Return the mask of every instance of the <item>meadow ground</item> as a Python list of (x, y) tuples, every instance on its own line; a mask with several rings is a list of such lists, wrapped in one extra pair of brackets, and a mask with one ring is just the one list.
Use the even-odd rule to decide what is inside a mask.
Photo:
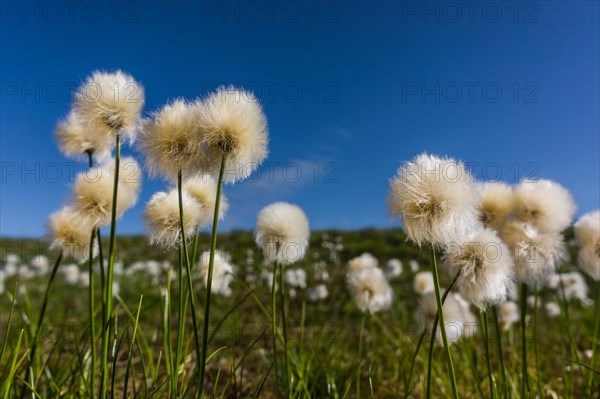
[[(420, 322), (416, 315), (420, 298), (413, 288), (414, 271), (408, 264), (418, 262), (419, 271), (431, 270), (430, 252), (410, 244), (401, 230), (362, 230), (353, 232), (321, 231), (312, 233), (307, 256), (290, 269), (303, 269), (306, 273), (305, 285), (291, 278), (285, 289), (289, 362), (292, 381), (290, 388), (292, 397), (333, 398), (420, 398), (425, 396), (429, 334), (425, 335), (414, 365), (414, 371), (410, 387), (407, 380), (420, 334)], [(118, 237), (117, 260), (123, 261), (123, 270), (115, 275), (118, 286), (112, 366), (116, 371), (109, 380), (115, 397), (169, 397), (169, 383), (165, 347), (169, 337), (174, 344), (177, 327), (177, 254), (161, 252), (148, 246), (145, 237)], [(262, 265), (262, 256), (249, 232), (234, 232), (219, 235), (219, 247), (231, 254), (236, 276), (231, 283), (231, 296), (212, 295), (209, 353), (213, 355), (207, 365), (207, 394), (226, 398), (275, 397), (276, 382), (272, 362), (269, 267)], [(556, 289), (545, 287), (540, 291), (537, 336), (535, 332), (533, 310), (528, 311), (528, 364), (532, 397), (582, 398), (588, 379), (586, 352), (591, 346), (594, 306), (573, 298), (565, 310)], [(88, 289), (85, 285), (85, 263), (76, 279), (69, 260), (64, 260), (50, 295), (36, 368), (39, 372), (36, 388), (41, 397), (86, 397), (90, 342), (88, 315)], [(1, 397), (18, 397), (21, 392), (27, 350), (31, 342), (32, 322), (37, 319), (48, 277), (27, 272), (2, 279), (3, 292), (0, 296), (0, 316), (3, 352), (0, 362)], [(395, 294), (391, 309), (365, 316), (356, 306), (346, 284), (346, 261), (365, 252), (373, 253), (383, 269), (390, 258), (402, 260), (404, 272), (389, 280)], [(483, 340), (478, 321), (447, 331), (450, 335), (477, 328), (476, 334), (458, 339), (452, 347), (460, 398), (490, 397)], [(511, 397), (519, 397), (521, 365), (521, 333), (517, 323), (501, 332), (507, 378)], [(5, 238), (0, 241), (1, 260), (5, 261), (8, 254), (15, 253), (25, 265), (37, 254), (47, 253), (51, 268), (57, 253), (46, 251), (47, 243), (35, 240), (16, 240)], [(442, 345), (436, 343), (433, 355), (432, 397), (443, 398), (452, 395)], [(193, 390), (194, 356), (191, 316), (187, 310), (183, 373), (180, 377), (181, 388)], [(492, 369), (497, 392), (501, 392), (501, 377), (494, 320), (490, 318), (489, 331)], [(165, 295), (168, 269), (171, 273), (170, 295), (172, 309), (169, 328), (165, 328)], [(202, 282), (196, 277), (194, 284), (197, 313), (201, 323), (204, 297)], [(549, 315), (544, 305), (553, 302), (561, 305), (560, 315)], [(208, 249), (209, 235), (200, 235), (197, 254)], [(563, 266), (563, 271), (575, 270), (575, 251), (571, 248), (571, 261)], [(595, 298), (597, 286), (586, 277), (589, 298)], [(96, 274), (96, 304), (100, 303), (100, 280)], [(284, 392), (284, 369), (280, 367), (280, 393)], [(138, 328), (133, 328), (142, 294)], [(442, 286), (448, 286), (450, 277), (442, 274)], [(15, 289), (17, 293), (10, 323), (12, 300)], [(572, 241), (572, 231), (567, 230), (566, 241)], [(477, 321), (480, 317), (475, 309), (471, 309)], [(164, 331), (174, 331), (166, 338)], [(593, 396), (600, 391), (596, 385)]]

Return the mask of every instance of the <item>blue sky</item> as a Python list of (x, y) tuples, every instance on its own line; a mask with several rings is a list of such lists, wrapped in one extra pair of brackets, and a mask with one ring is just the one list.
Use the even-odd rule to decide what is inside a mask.
[[(270, 126), (270, 157), (250, 182), (225, 187), (232, 206), (222, 229), (252, 228), (259, 208), (279, 199), (294, 202), (305, 208), (313, 228), (391, 227), (398, 224), (388, 218), (385, 203), (389, 181), (402, 161), (424, 151), (455, 157), (469, 163), (478, 178), (502, 180), (513, 183), (526, 176), (554, 179), (572, 191), (581, 213), (600, 207), (599, 47), (599, 3), (595, 1), (483, 2), (342, 1), (324, 2), (201, 2), (189, 1), (105, 2), (101, 1), (41, 2), (3, 1), (1, 5), (0, 72), (2, 85), (0, 159), (1, 163), (0, 236), (42, 236), (46, 218), (68, 200), (72, 173), (83, 168), (60, 155), (52, 136), (56, 123), (67, 114), (73, 89), (95, 69), (124, 69), (146, 86), (146, 113), (177, 97), (195, 98), (222, 84), (235, 84), (254, 91), (262, 101)], [(143, 232), (141, 215), (145, 201), (167, 183), (146, 178), (139, 203), (119, 221), (119, 233), (132, 234)], [(124, 148), (124, 153), (139, 157), (134, 146)]]

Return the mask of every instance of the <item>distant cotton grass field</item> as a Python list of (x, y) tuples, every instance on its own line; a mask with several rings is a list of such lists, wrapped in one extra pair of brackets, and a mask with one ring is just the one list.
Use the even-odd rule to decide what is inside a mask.
[[(360, 381), (360, 397), (403, 398), (407, 392), (407, 380), (422, 324), (420, 303), (432, 295), (429, 253), (406, 242), (406, 236), (399, 230), (382, 231), (366, 230), (353, 232), (313, 232), (305, 259), (293, 266), (286, 275), (287, 324), (294, 397), (356, 398), (357, 377)], [(257, 303), (269, 308), (271, 281), (250, 233), (238, 232), (220, 236), (221, 247), (230, 253), (234, 274), (229, 284), (230, 294), (215, 296), (209, 332), (215, 335), (209, 346), (210, 353), (220, 350), (209, 362), (207, 368), (207, 397), (252, 397), (268, 372), (260, 397), (275, 397), (275, 384), (272, 372), (270, 322)], [(140, 295), (144, 295), (131, 360), (127, 396), (133, 397), (167, 397), (169, 393), (164, 350), (164, 295), (168, 274), (178, 259), (148, 246), (145, 237), (119, 237), (118, 258), (128, 259), (116, 267), (117, 305), (115, 397), (123, 397), (125, 370), (131, 349), (133, 327)], [(529, 368), (533, 393), (537, 395), (538, 380), (545, 397), (584, 397), (590, 355), (594, 308), (590, 303), (596, 289), (593, 281), (575, 267), (577, 249), (570, 247), (570, 259), (562, 266), (570, 323), (566, 325), (560, 288), (554, 280), (540, 290), (539, 304), (538, 354), (534, 353), (533, 316), (531, 305), (527, 337), (531, 351)], [(69, 397), (86, 396), (87, 377), (83, 371), (89, 364), (89, 332), (87, 318), (87, 267), (69, 266), (70, 261), (62, 265), (49, 301), (40, 353), (46, 365), (37, 385), (41, 397)], [(8, 380), (21, 330), (23, 334), (15, 366), (17, 375), (23, 375), (24, 357), (31, 342), (31, 322), (35, 322), (55, 252), (46, 252), (46, 242), (2, 239), (0, 243), (1, 269), (3, 293), (0, 299), (3, 343), (7, 342), (0, 364), (3, 385)], [(461, 397), (470, 398), (490, 397), (479, 319), (463, 316), (447, 322), (453, 340), (462, 332), (461, 337), (452, 345)], [(354, 303), (346, 279), (350, 259), (355, 266), (372, 262), (383, 271), (393, 292), (393, 300), (389, 309), (375, 313), (365, 320), (362, 355), (358, 351), (363, 313)], [(513, 301), (499, 307), (506, 372), (512, 397), (519, 397), (520, 351), (519, 311)], [(451, 391), (441, 344), (435, 344), (433, 358), (433, 397), (447, 397)], [(410, 397), (424, 397), (428, 353), (424, 343), (414, 363)], [(186, 319), (185, 344), (190, 354), (194, 339), (189, 314)], [(501, 380), (497, 353), (494, 349), (491, 360), (496, 384)], [(191, 354), (184, 359), (187, 383), (195, 366)], [(569, 357), (566, 343), (569, 333), (580, 360)], [(19, 395), (22, 383), (16, 378), (6, 398)], [(491, 345), (496, 349), (495, 324), (490, 319)], [(194, 279), (198, 284), (198, 297), (202, 295), (200, 272), (196, 267)], [(16, 288), (16, 301), (11, 326), (7, 324)], [(205, 249), (211, 238), (202, 234), (200, 247)], [(570, 229), (565, 236), (572, 243), (573, 234)], [(448, 285), (451, 279), (445, 275), (441, 284)], [(171, 328), (175, 331), (178, 320), (174, 317)], [(171, 297), (176, 298), (178, 293), (172, 288)], [(536, 371), (537, 361), (540, 365), (540, 376)]]
[[(598, 337), (600, 330), (600, 211), (589, 212), (573, 223), (577, 207), (569, 191), (553, 180), (524, 180), (512, 186), (501, 182), (477, 182), (461, 160), (425, 153), (403, 162), (390, 182), (387, 203), (390, 216), (401, 223), (403, 231), (311, 232), (311, 221), (301, 206), (286, 202), (272, 202), (258, 212), (254, 231), (219, 235), (219, 223), (231, 209), (245, 205), (228, 201), (224, 187), (247, 179), (268, 156), (269, 135), (267, 117), (257, 97), (243, 89), (224, 86), (193, 100), (176, 99), (143, 116), (144, 88), (131, 75), (118, 71), (93, 73), (77, 91), (66, 118), (57, 124), (55, 134), (60, 152), (81, 161), (86, 168), (77, 175), (66, 204), (48, 217), (48, 243), (4, 240), (0, 283), (4, 332), (0, 352), (0, 395), (4, 398), (88, 397), (93, 398), (163, 397), (170, 398), (240, 397), (271, 398), (458, 397), (523, 398), (543, 397), (588, 398), (599, 396)], [(164, 191), (153, 193), (143, 212), (145, 237), (118, 237), (118, 219), (136, 203), (144, 176), (164, 181)], [(121, 148), (131, 146), (143, 155), (143, 167), (135, 158), (122, 156)]]

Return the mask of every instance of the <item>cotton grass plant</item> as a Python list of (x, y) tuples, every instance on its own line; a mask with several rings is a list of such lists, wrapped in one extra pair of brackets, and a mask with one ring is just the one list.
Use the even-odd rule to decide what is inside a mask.
[[(277, 288), (280, 292), (281, 312), (281, 317), (283, 332), (286, 385), (285, 389), (289, 396), (292, 382), (290, 372), (286, 319), (284, 285), (284, 267), (299, 261), (304, 257), (307, 248), (310, 233), (308, 220), (301, 208), (295, 205), (283, 202), (277, 202), (263, 208), (258, 215), (255, 233), (255, 239), (256, 243), (262, 251), (265, 261), (272, 266), (271, 304), (272, 340), (274, 365), (276, 380), (276, 390), (279, 390), (279, 371), (277, 357)], [(279, 274), (279, 287), (277, 287), (277, 280)]]
[(474, 180), (465, 168), (464, 164), (448, 158), (441, 158), (425, 154), (421, 154), (414, 159), (402, 165), (390, 183), (390, 193), (388, 199), (388, 205), (392, 216), (400, 217), (409, 238), (418, 245), (429, 244), (431, 248), (435, 291), (443, 342), (446, 354), (454, 399), (459, 397), (452, 358), (447, 338), (442, 308), (442, 303), (436, 255), (436, 248), (462, 243), (481, 228), (478, 213), (478, 197)]
[[(332, 232), (323, 235), (321, 245), (309, 247), (309, 221), (301, 207), (280, 201), (261, 209), (252, 238), (239, 233), (224, 236), (245, 247), (231, 252), (224, 244), (217, 249), (218, 226), (230, 206), (222, 191), (224, 183), (239, 183), (256, 171), (268, 154), (267, 120), (258, 99), (251, 93), (230, 86), (220, 88), (197, 99), (174, 99), (142, 119), (144, 89), (129, 74), (94, 72), (77, 91), (71, 108), (54, 132), (61, 153), (88, 164), (75, 178), (65, 206), (48, 218), (50, 246), (59, 252), (52, 262), (43, 253), (23, 261), (11, 255), (0, 267), (0, 295), (9, 294), (13, 307), (31, 327), (31, 335), (22, 330), (14, 349), (0, 344), (0, 362), (9, 359), (0, 376), (0, 395), (28, 397), (75, 395), (90, 397), (137, 397), (272, 396), (276, 397), (421, 396), (533, 397), (556, 394), (551, 388), (560, 387), (564, 397), (592, 397), (595, 391), (598, 336), (600, 329), (600, 212), (585, 214), (573, 225), (575, 241), (564, 240), (576, 209), (568, 190), (551, 180), (525, 180), (514, 186), (502, 182), (476, 182), (462, 161), (423, 153), (402, 164), (391, 182), (387, 202), (391, 216), (400, 218), (406, 234), (397, 231), (386, 258), (382, 258), (383, 239), (358, 239), (350, 247)], [(148, 242), (160, 255), (158, 262), (142, 257), (116, 260), (116, 223), (138, 200), (143, 173), (135, 158), (121, 156), (122, 141), (138, 146), (149, 176), (165, 180), (165, 188), (151, 196), (143, 213)], [(88, 324), (77, 333), (75, 355), (67, 353), (59, 357), (41, 338), (46, 318), (55, 298), (70, 292), (78, 299), (84, 291)], [(569, 362), (560, 376), (543, 366), (548, 357), (538, 341), (540, 321), (560, 318), (560, 355)], [(245, 325), (258, 316), (269, 324), (252, 340), (219, 336), (227, 320)], [(596, 290), (593, 338), (585, 340), (570, 324), (584, 318), (573, 309), (584, 309), (593, 302), (587, 296)], [(47, 279), (37, 318), (31, 317), (28, 283)], [(333, 343), (306, 336), (343, 313)], [(418, 324), (418, 344), (398, 338), (405, 331), (394, 324), (412, 316)], [(141, 299), (130, 309), (125, 298), (140, 287), (155, 289), (157, 300)], [(525, 331), (532, 316), (535, 375), (530, 369)], [(582, 272), (559, 272), (568, 262), (573, 244), (578, 247), (576, 259)], [(100, 229), (110, 227), (109, 250), (105, 263)], [(423, 247), (431, 254), (431, 270), (419, 271)], [(203, 290), (203, 320), (198, 320), (197, 296)], [(17, 278), (22, 285), (11, 294), (6, 278)], [(495, 324), (497, 348), (491, 347), (491, 323)], [(99, 305), (94, 292), (98, 273), (101, 293)], [(484, 367), (473, 361), (480, 350), (484, 355)], [(428, 352), (418, 354), (429, 333)], [(198, 248), (202, 239), (209, 240), (210, 248)], [(248, 245), (258, 245), (262, 259)], [(415, 244), (397, 245), (402, 237)], [(421, 362), (425, 371), (414, 378)], [(166, 259), (179, 260), (174, 269)], [(124, 339), (127, 331), (134, 331), (131, 340)], [(69, 388), (57, 382), (71, 380)], [(441, 285), (444, 273), (450, 284)], [(511, 328), (519, 324), (520, 336)], [(55, 284), (69, 290), (53, 290)], [(434, 356), (440, 348), (445, 356)]]

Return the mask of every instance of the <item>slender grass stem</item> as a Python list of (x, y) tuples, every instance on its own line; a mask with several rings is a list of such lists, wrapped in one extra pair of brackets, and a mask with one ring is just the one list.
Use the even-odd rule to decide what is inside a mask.
[(507, 382), (506, 372), (502, 342), (502, 334), (499, 322), (499, 319), (496, 306), (492, 307), (495, 325), (498, 355), (500, 363), (501, 373), (501, 385), (504, 399), (508, 399), (509, 393)]
[(365, 325), (366, 313), (363, 313), (360, 330), (359, 341), (358, 355), (359, 361), (357, 368), (356, 375), (356, 386), (357, 398), (361, 398), (360, 378), (361, 374), (361, 368), (363, 353), (363, 347), (364, 329)]
[[(51, 273), (44, 295), (43, 300), (34, 335), (27, 365), (25, 377), (23, 381), (27, 382), (31, 373), (32, 375), (32, 364), (35, 357), (38, 344), (39, 335), (45, 314), (47, 306), (50, 290), (57, 273), (58, 269), (63, 257), (63, 253), (61, 249), (52, 269)], [(25, 383), (20, 396), (23, 399), (28, 388), (26, 383)]]
[(538, 341), (539, 337), (538, 333), (539, 315), (539, 295), (538, 286), (537, 283), (534, 287), (534, 332), (533, 330), (534, 338), (534, 351), (536, 371), (536, 383), (539, 397), (543, 397), (541, 374), (540, 364), (539, 345)]
[[(132, 337), (132, 341), (130, 345), (127, 362), (125, 373), (124, 384), (123, 398), (127, 399), (128, 383), (129, 373), (131, 368), (135, 343), (139, 321), (139, 316), (141, 312), (141, 308), (143, 299), (143, 293), (140, 297), (135, 320), (133, 333)], [(134, 387), (135, 385), (135, 380), (134, 381)], [(133, 377), (135, 378), (135, 373)]]
[[(428, 367), (426, 389), (426, 396), (428, 399), (431, 398), (431, 378), (432, 374), (433, 354), (433, 349), (436, 335), (436, 331), (439, 319), (439, 310), (434, 318), (430, 340), (429, 346), (428, 359)], [(461, 273), (457, 273), (448, 288), (444, 293), (441, 301), (443, 306), (447, 297), (451, 291), (459, 277)], [(416, 359), (416, 357), (418, 350), (417, 351), (412, 359)]]
[(96, 358), (96, 345), (95, 322), (95, 317), (94, 312), (95, 308), (94, 299), (95, 294), (94, 289), (94, 280), (93, 261), (94, 245), (96, 228), (93, 228), (91, 233), (89, 251), (89, 257), (88, 261), (89, 265), (89, 310), (90, 338), (90, 350), (91, 356), (89, 381), (90, 383), (90, 398), (94, 397), (95, 374)]
[[(184, 225), (184, 213), (182, 195), (182, 174), (180, 170), (178, 177), (178, 193), (180, 218), (181, 234), (183, 257), (186, 266), (188, 289), (188, 293), (190, 301), (192, 320), (194, 335), (194, 344), (196, 356), (197, 367), (200, 368), (201, 355), (200, 351), (199, 342), (198, 326), (196, 316), (196, 312), (192, 279), (192, 271), (188, 252), (186, 235)], [(195, 259), (196, 249), (198, 238), (198, 230), (196, 234), (194, 250), (194, 261)]]
[(175, 359), (175, 364), (172, 377), (174, 380), (171, 387), (171, 391), (172, 397), (177, 397), (180, 365), (183, 346), (184, 334), (185, 311), (184, 308), (185, 292), (183, 284), (183, 256), (182, 251), (183, 242), (179, 249), (179, 258), (178, 281), (178, 322), (177, 335)]
[(405, 392), (404, 398), (407, 399), (411, 392), (412, 391), (411, 386), (412, 377), (414, 370), (414, 368), (419, 351), (427, 331), (423, 329), (422, 333), (421, 333), (414, 353), (412, 357), (411, 365), (409, 371), (408, 377), (406, 381)]
[[(592, 339), (592, 347), (591, 368), (593, 369), (596, 367), (597, 349), (600, 332), (600, 283), (596, 283), (595, 313), (594, 320), (594, 327)], [(586, 391), (586, 397), (591, 397), (592, 392), (595, 373), (593, 370), (590, 370)]]
[(273, 262), (273, 271), (271, 296), (272, 316), (272, 337), (273, 357), (273, 361), (276, 383), (275, 387), (276, 397), (278, 397), (279, 385), (279, 374), (277, 358), (277, 320), (276, 303), (277, 273), (278, 271), (277, 262)]
[(288, 397), (291, 393), (291, 384), (289, 364), (288, 349), (288, 343), (286, 322), (285, 299), (285, 293), (283, 265), (279, 265), (279, 282), (280, 287), (279, 287), (281, 307), (281, 313), (282, 317), (281, 321), (283, 334), (284, 350), (285, 374), (287, 383), (286, 388), (288, 391)]
[(223, 180), (226, 161), (226, 155), (223, 155), (221, 162), (217, 184), (217, 188), (211, 236), (211, 248), (205, 295), (205, 308), (203, 324), (202, 351), (202, 358), (200, 368), (199, 394), (204, 398), (204, 383), (206, 367), (206, 362), (208, 342), (208, 333), (210, 310), (210, 304), (212, 283), (212, 279), (214, 264), (214, 260), (216, 249), (218, 224), (221, 192)]
[(102, 308), (101, 316), (101, 320), (105, 320), (106, 316), (106, 303), (104, 294), (105, 292), (106, 279), (104, 267), (104, 263), (103, 250), (102, 245), (101, 232), (100, 228), (96, 228), (96, 232), (98, 247), (98, 258), (100, 277), (100, 284)]
[(446, 353), (451, 385), (454, 399), (458, 399), (458, 392), (451, 352), (448, 342), (443, 313), (443, 308), (440, 290), (439, 276), (435, 251), (432, 247), (432, 254), (431, 254), (433, 266), (434, 282), (435, 292), (438, 311), (437, 312), (441, 328), (440, 327), (444, 348)]
[(522, 343), (521, 347), (522, 351), (522, 373), (521, 394), (521, 398), (524, 399), (528, 398), (530, 393), (528, 372), (527, 365), (527, 348), (526, 325), (527, 301), (527, 284), (522, 282), (521, 287), (520, 301), (521, 325), (521, 337)]
[[(561, 313), (564, 314), (564, 328), (566, 332), (567, 344), (568, 345), (567, 350), (568, 356), (572, 357), (579, 361), (579, 356), (578, 351), (574, 343), (573, 337), (570, 326), (571, 322), (569, 309), (567, 296), (565, 294), (564, 282), (561, 274), (559, 274), (559, 283), (560, 293), (559, 300), (562, 306)], [(573, 397), (573, 367), (569, 367), (565, 381), (566, 397), (568, 398)]]
[(111, 222), (109, 243), (108, 266), (104, 299), (106, 303), (106, 308), (105, 319), (103, 320), (102, 361), (102, 380), (99, 391), (99, 398), (107, 398), (108, 366), (108, 359), (110, 339), (110, 328), (112, 313), (113, 292), (112, 292), (114, 276), (114, 269), (116, 246), (116, 218), (120, 162), (120, 134), (116, 134), (115, 167), (114, 174), (113, 193), (111, 215)]
[(485, 342), (486, 360), (488, 375), (488, 379), (490, 390), (491, 399), (495, 399), (495, 392), (494, 381), (492, 372), (490, 352), (490, 344), (488, 323), (487, 316), (487, 311), (481, 311), (481, 316), (483, 323), (483, 334)]

